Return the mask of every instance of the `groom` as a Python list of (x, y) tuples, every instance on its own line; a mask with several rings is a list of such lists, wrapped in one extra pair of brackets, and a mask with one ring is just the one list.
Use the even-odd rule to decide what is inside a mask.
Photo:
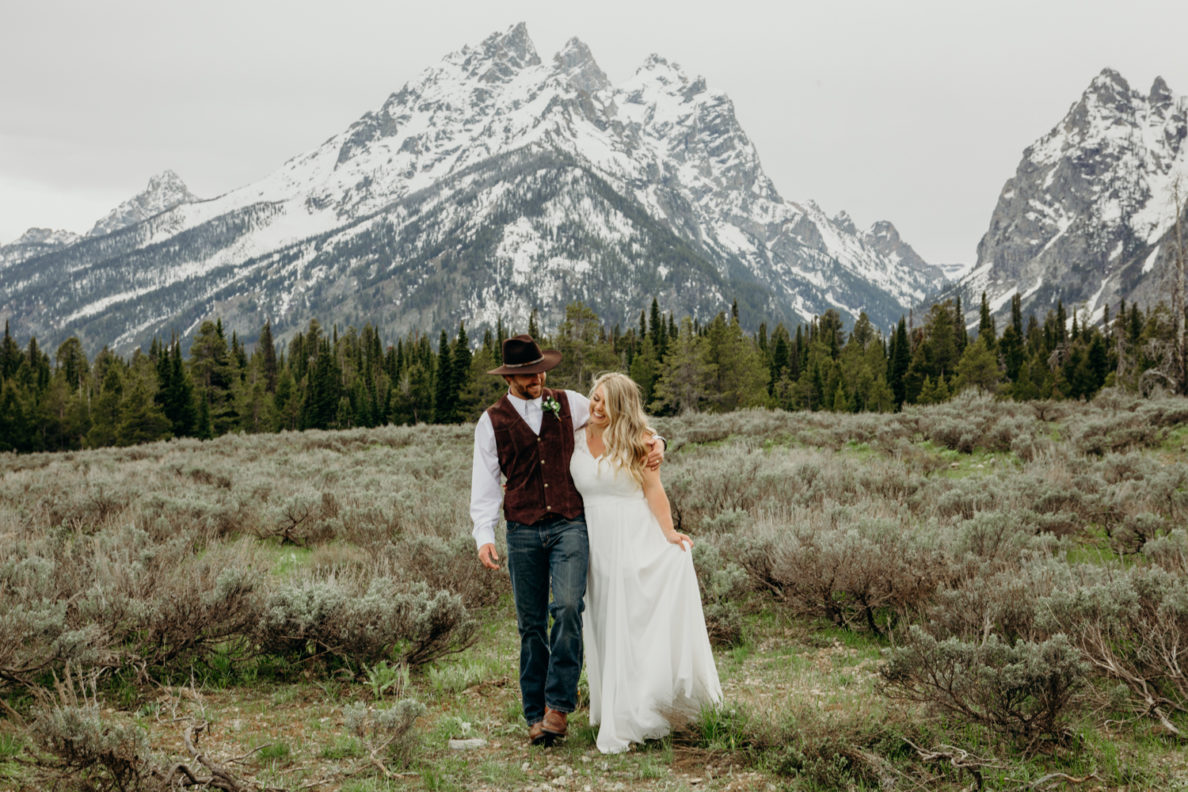
[[(503, 365), (487, 373), (504, 376), (509, 392), (484, 412), (476, 425), (472, 476), (471, 515), (479, 559), (489, 569), (500, 568), (494, 533), (501, 501), (507, 522), (507, 553), (521, 643), (520, 678), (523, 711), (528, 724), (531, 744), (548, 744), (567, 733), (567, 715), (576, 708), (577, 686), (582, 664), (582, 601), (586, 586), (588, 544), (582, 502), (568, 471), (574, 444), (574, 426), (586, 423), (589, 411), (588, 401), (577, 393), (545, 389), (546, 372), (557, 366), (562, 356), (555, 350), (542, 351), (529, 335), (519, 335), (503, 342)], [(551, 634), (546, 635), (550, 613), (553, 619)]]
[[(589, 399), (575, 392), (546, 389), (546, 372), (556, 367), (562, 358), (557, 350), (542, 350), (529, 335), (519, 335), (502, 342), (503, 365), (487, 373), (505, 377), (509, 392), (481, 415), (475, 430), (470, 514), (480, 562), (489, 569), (498, 570), (500, 561), (494, 540), (501, 502), (507, 522), (507, 553), (520, 637), (520, 682), (523, 710), (532, 744), (550, 744), (567, 733), (567, 715), (576, 708), (578, 680), (582, 663), (582, 615), (588, 559), (588, 541), (581, 498), (568, 471), (574, 447), (574, 427), (583, 427), (589, 416)], [(658, 468), (663, 455), (663, 439), (655, 438), (647, 465)], [(548, 632), (549, 615), (554, 621)]]

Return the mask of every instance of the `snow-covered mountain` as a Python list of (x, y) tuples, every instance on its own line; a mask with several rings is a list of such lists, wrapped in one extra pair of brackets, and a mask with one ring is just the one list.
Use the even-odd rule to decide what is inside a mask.
[(107, 343), (122, 350), (174, 330), (186, 336), (202, 319), (217, 315), (247, 339), (268, 319), (281, 336), (314, 318), (342, 325), (372, 323), (386, 334), (490, 326), (501, 316), (509, 327), (523, 327), (535, 307), (545, 328), (556, 325), (568, 303), (581, 299), (609, 322), (632, 323), (655, 296), (665, 309), (707, 318), (738, 300), (744, 321), (806, 319), (833, 307), (852, 319), (862, 310), (886, 328), (937, 284), (941, 271), (924, 263), (887, 222), (860, 233), (844, 214), (831, 219), (816, 204), (784, 201), (763, 171), (757, 153), (736, 120), (731, 100), (657, 55), (650, 57), (624, 85), (612, 86), (584, 44), (574, 38), (549, 62), (541, 61), (523, 24), (445, 57), (342, 132), (255, 183), (208, 201), (195, 201), (175, 176), (148, 190), (160, 199), (129, 202), (74, 245), (7, 267), (0, 309), (20, 335), (36, 334), (44, 345), (77, 333), (90, 350)]
[(983, 290), (993, 312), (1008, 313), (1011, 296), (1019, 292), (1024, 313), (1041, 317), (1061, 299), (1071, 319), (1074, 309), (1098, 323), (1107, 304), (1115, 314), (1119, 299), (1148, 305), (1167, 298), (1168, 279), (1174, 267), (1175, 190), (1178, 181), (1181, 205), (1188, 204), (1188, 98), (1174, 96), (1162, 78), (1157, 78), (1147, 95), (1131, 89), (1118, 72), (1103, 69), (1058, 125), (1025, 150), (1015, 176), (1005, 184), (987, 230), (979, 245), (976, 267), (958, 283), (969, 323), (976, 323)]
[(199, 199), (191, 193), (178, 175), (171, 170), (167, 170), (151, 178), (145, 190), (113, 209), (104, 218), (100, 219), (88, 233), (88, 237), (101, 236), (135, 224), (185, 203), (191, 203)]
[(70, 231), (36, 227), (27, 230), (21, 237), (6, 245), (0, 245), (0, 272), (9, 265), (13, 264), (70, 246), (82, 237)]

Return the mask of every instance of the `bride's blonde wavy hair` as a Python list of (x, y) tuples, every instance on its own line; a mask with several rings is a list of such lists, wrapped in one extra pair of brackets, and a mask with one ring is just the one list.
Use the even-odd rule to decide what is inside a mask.
[(603, 410), (607, 418), (607, 425), (603, 430), (604, 458), (627, 471), (642, 487), (646, 459), (650, 449), (644, 438), (646, 432), (650, 433), (638, 386), (631, 378), (624, 374), (612, 372), (600, 375), (594, 382), (590, 392), (591, 401), (596, 390), (601, 387), (603, 391)]

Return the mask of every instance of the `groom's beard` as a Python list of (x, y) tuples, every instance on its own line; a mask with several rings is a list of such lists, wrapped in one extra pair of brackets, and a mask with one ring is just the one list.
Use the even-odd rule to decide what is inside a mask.
[(543, 373), (526, 383), (519, 380), (521, 379), (528, 380), (528, 376), (512, 377), (510, 380), (510, 389), (511, 393), (519, 398), (526, 400), (533, 400), (541, 396), (546, 377)]

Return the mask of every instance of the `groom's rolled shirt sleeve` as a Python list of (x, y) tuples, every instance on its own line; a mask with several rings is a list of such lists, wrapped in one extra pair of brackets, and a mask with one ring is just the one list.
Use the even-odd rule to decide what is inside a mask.
[(588, 422), (589, 414), (589, 399), (584, 395), (570, 390), (566, 390), (570, 408), (570, 412), (573, 424), (575, 430), (580, 428)]
[(484, 411), (476, 425), (474, 446), (470, 511), (476, 548), (495, 542), (495, 530), (503, 497), (494, 430), (488, 415)]

